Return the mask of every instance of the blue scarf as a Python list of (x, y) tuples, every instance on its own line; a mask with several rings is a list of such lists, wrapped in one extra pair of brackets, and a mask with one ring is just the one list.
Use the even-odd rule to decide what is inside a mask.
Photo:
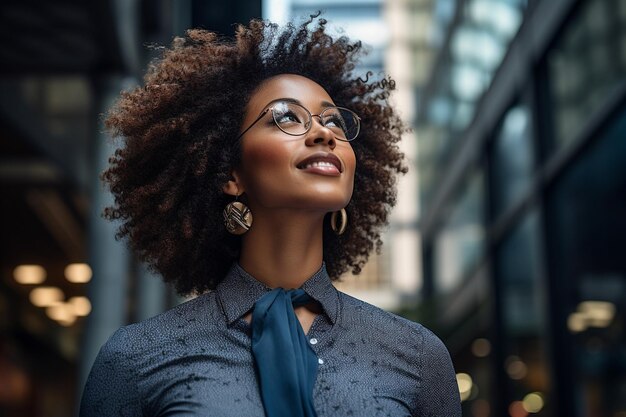
[(317, 377), (318, 359), (309, 343), (295, 314), (293, 306), (305, 304), (312, 300), (301, 288), (287, 291), (281, 288), (277, 288), (261, 297), (255, 304), (252, 317), (252, 351), (259, 377), (261, 395), (267, 417), (317, 417), (313, 405), (313, 388)]

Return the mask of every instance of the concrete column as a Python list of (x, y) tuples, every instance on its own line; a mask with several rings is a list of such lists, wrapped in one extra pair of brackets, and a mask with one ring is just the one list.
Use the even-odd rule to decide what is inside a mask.
[(149, 271), (145, 264), (140, 263), (137, 268), (137, 301), (135, 319), (140, 321), (156, 315), (164, 311), (169, 307), (167, 304), (169, 287), (163, 282), (161, 277)]
[(99, 82), (95, 87), (97, 100), (95, 112), (98, 119), (97, 131), (94, 135), (91, 156), (90, 190), (91, 206), (88, 221), (88, 243), (89, 263), (93, 271), (93, 276), (88, 288), (88, 293), (92, 306), (92, 310), (87, 320), (83, 335), (79, 376), (79, 394), (82, 394), (82, 388), (94, 360), (101, 346), (115, 330), (127, 322), (128, 282), (130, 275), (130, 255), (124, 241), (116, 241), (114, 236), (120, 223), (107, 221), (101, 215), (104, 208), (113, 204), (113, 197), (98, 177), (108, 166), (108, 157), (114, 153), (115, 147), (108, 134), (104, 133), (101, 116), (112, 104), (124, 87), (122, 79), (118, 77), (110, 77)]
[(105, 114), (119, 96), (120, 91), (136, 85), (141, 60), (139, 32), (138, 0), (116, 0), (111, 3), (120, 50), (125, 69), (131, 76), (125, 78), (119, 75), (104, 75), (94, 83), (95, 110), (94, 115), (96, 128), (90, 153), (91, 167), (89, 184), (90, 188), (91, 205), (88, 228), (89, 262), (93, 271), (93, 278), (89, 285), (88, 294), (92, 304), (92, 310), (86, 324), (83, 335), (78, 384), (78, 399), (82, 394), (82, 388), (97, 354), (101, 346), (115, 330), (127, 322), (129, 297), (128, 284), (131, 274), (131, 256), (124, 241), (116, 241), (114, 236), (120, 224), (116, 222), (110, 222), (101, 217), (104, 207), (113, 205), (113, 197), (100, 181), (99, 176), (108, 166), (108, 159), (114, 152), (116, 145), (104, 131), (102, 114)]

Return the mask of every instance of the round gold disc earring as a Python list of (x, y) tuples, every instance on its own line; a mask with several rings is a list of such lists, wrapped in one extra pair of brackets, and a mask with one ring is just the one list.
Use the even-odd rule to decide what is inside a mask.
[(226, 228), (231, 234), (240, 235), (246, 233), (252, 225), (253, 219), (251, 211), (244, 203), (237, 201), (238, 196), (237, 194), (235, 201), (228, 203), (223, 211), (224, 223)]

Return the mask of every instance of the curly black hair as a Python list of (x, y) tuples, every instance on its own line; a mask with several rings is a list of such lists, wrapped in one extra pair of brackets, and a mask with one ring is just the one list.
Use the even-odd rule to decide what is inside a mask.
[(150, 64), (143, 86), (124, 92), (106, 116), (105, 125), (114, 137), (122, 137), (123, 143), (109, 159), (110, 167), (100, 175), (115, 196), (114, 205), (104, 208), (103, 216), (109, 220), (122, 220), (115, 238), (126, 238), (140, 260), (144, 261), (167, 282), (174, 284), (180, 294), (201, 293), (216, 287), (240, 252), (240, 237), (229, 234), (223, 224), (222, 210), (233, 199), (222, 191), (233, 169), (240, 163), (239, 132), (248, 100), (260, 83), (273, 76), (286, 73), (302, 75), (323, 86), (337, 104), (353, 109), (363, 119), (360, 137), (352, 143), (357, 161), (353, 197), (346, 209), (350, 227), (339, 237), (331, 231), (328, 215), (324, 222), (324, 260), (331, 278), (336, 279), (350, 268), (355, 275), (359, 273), (373, 249), (379, 251), (382, 244), (380, 233), (396, 200), (396, 175), (407, 171), (404, 156), (396, 146), (406, 128), (389, 103), (388, 98), (395, 85), (391, 78), (370, 82), (371, 72), (363, 78), (354, 75), (355, 65), (363, 49), (360, 42), (352, 42), (345, 36), (333, 37), (327, 33), (326, 21), (317, 14), (298, 26), (290, 24), (283, 27), (261, 20), (252, 20), (247, 26), (239, 25), (234, 38), (223, 38), (207, 30), (189, 29), (184, 37), (178, 37)]

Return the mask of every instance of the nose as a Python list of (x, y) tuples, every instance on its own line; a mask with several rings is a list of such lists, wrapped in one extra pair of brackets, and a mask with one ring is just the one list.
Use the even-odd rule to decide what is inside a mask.
[(336, 147), (336, 141), (334, 133), (328, 128), (322, 125), (321, 121), (321, 117), (318, 115), (312, 115), (311, 128), (307, 134), (305, 142), (307, 146), (313, 146), (319, 144), (324, 144), (328, 145), (331, 150)]

